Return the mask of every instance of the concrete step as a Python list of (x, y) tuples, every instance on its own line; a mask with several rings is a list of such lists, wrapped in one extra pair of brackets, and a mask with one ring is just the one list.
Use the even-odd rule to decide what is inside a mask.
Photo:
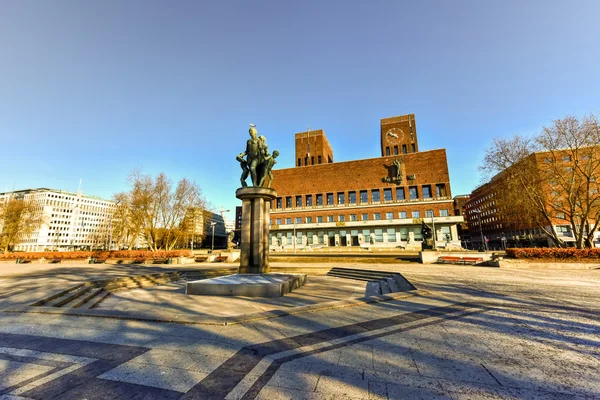
[(93, 287), (86, 285), (78, 289), (70, 292), (69, 292), (62, 296), (44, 305), (46, 306), (57, 307), (62, 307), (82, 296), (89, 292)]
[(86, 303), (81, 306), (81, 308), (86, 309), (91, 309), (95, 308), (103, 301), (111, 295), (111, 291), (101, 290), (93, 299)]
[(373, 296), (382, 295), (381, 291), (380, 282), (378, 281), (369, 281), (371, 282), (367, 282), (366, 286), (365, 295), (368, 296)]
[(389, 277), (384, 280), (386, 281), (389, 288), (390, 288), (391, 292), (399, 292), (401, 291), (393, 277)]
[(387, 281), (383, 280), (381, 280), (379, 281), (381, 289), (381, 293), (385, 295), (391, 293), (390, 287), (388, 286)]

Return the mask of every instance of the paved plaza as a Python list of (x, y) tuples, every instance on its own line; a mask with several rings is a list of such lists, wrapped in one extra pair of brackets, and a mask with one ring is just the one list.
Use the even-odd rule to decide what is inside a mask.
[[(406, 399), (600, 399), (600, 270), (503, 268), (443, 265), (331, 263), (331, 267), (338, 266), (399, 272), (419, 290), (364, 299), (365, 282), (309, 274), (307, 284), (282, 299), (185, 296), (185, 282), (173, 282), (151, 287), (116, 292), (92, 310), (34, 308), (28, 305), (76, 284), (90, 280), (205, 266), (180, 266), (0, 264), (0, 399)], [(279, 270), (300, 265), (273, 263)]]

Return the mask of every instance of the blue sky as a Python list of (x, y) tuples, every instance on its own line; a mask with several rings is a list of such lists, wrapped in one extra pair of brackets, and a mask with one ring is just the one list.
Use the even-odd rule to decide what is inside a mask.
[(185, 176), (197, 182), (212, 205), (233, 210), (238, 203), (234, 193), (239, 184), (240, 168), (234, 157), (244, 149), (249, 122), (257, 125), (259, 132), (267, 137), (270, 149), (281, 152), (276, 168), (294, 166), (294, 134), (309, 127), (324, 130), (333, 148), (336, 162), (379, 156), (379, 119), (409, 113), (416, 114), (420, 150), (446, 148), (453, 195), (468, 193), (481, 182), (477, 168), (493, 138), (535, 132), (559, 117), (600, 112), (600, 1), (580, 1), (238, 1), (16, 1), (0, 0), (0, 191), (44, 186), (76, 192), (81, 177), (83, 193), (107, 198), (127, 188), (127, 176), (135, 167), (150, 175), (163, 171), (175, 181)]

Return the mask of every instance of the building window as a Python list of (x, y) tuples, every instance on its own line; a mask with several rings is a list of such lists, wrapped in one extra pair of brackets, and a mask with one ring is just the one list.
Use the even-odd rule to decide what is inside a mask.
[(431, 198), (432, 196), (431, 189), (431, 185), (423, 185), (422, 188), (423, 198)]
[(322, 156), (320, 155), (318, 155), (318, 164), (321, 164), (322, 162)]
[(367, 213), (363, 213), (362, 215), (361, 213), (361, 220), (364, 221), (368, 221), (369, 217), (368, 219), (368, 215)]
[(390, 149), (391, 148), (387, 147), (385, 149), (386, 156), (390, 156)]
[(300, 217), (296, 217), (295, 222), (297, 224), (301, 224), (302, 222), (302, 218)]
[(285, 207), (288, 208), (292, 208), (292, 198), (291, 196), (287, 196), (285, 199), (285, 205), (286, 203)]
[(560, 212), (556, 214), (556, 217), (559, 219), (565, 219), (565, 214), (562, 212)]
[(314, 156), (311, 156), (311, 165), (314, 165)]
[(311, 207), (312, 205), (312, 195), (306, 195), (305, 198), (306, 205), (307, 207)]
[(318, 242), (319, 244), (323, 244), (324, 242), (324, 231), (318, 231), (317, 234)]
[(339, 215), (338, 217), (338, 221), (341, 222), (345, 222), (345, 216), (343, 215)]
[(361, 190), (360, 193), (360, 202), (363, 203), (367, 203), (368, 201), (368, 194), (367, 190)]
[(420, 211), (412, 211), (412, 218), (420, 218)]
[(372, 189), (372, 202), (380, 202), (380, 193), (379, 189)]
[(411, 143), (411, 151), (413, 154), (416, 150), (414, 142), (412, 145)]
[(445, 197), (446, 195), (446, 188), (445, 184), (436, 184), (436, 197), (440, 198), (441, 197)]
[(313, 233), (311, 232), (307, 232), (307, 244), (313, 244)]
[(398, 213), (399, 218), (402, 219), (406, 219), (407, 217), (407, 213), (404, 211), (402, 211)]
[(282, 209), (282, 198), (280, 197), (279, 196), (276, 200), (276, 208), (280, 209), (281, 207)]
[(296, 196), (296, 207), (302, 207), (302, 197), (303, 196), (300, 195)]
[(323, 204), (323, 195), (321, 194), (317, 194), (316, 197), (316, 202), (317, 206), (322, 206)]
[(388, 242), (396, 242), (396, 230), (393, 228), (388, 228), (387, 231), (387, 236)]
[(298, 244), (302, 244), (303, 242), (303, 236), (302, 232), (297, 232), (296, 235), (296, 243)]
[(345, 196), (344, 192), (338, 192), (337, 194), (338, 204), (345, 204)]
[(327, 221), (330, 222), (334, 222), (334, 217), (333, 215), (329, 215), (328, 217), (327, 215)]
[(301, 160), (302, 159), (298, 158), (297, 165), (300, 166), (301, 166)]
[(383, 229), (374, 229), (374, 236), (375, 242), (383, 242)]
[(426, 218), (432, 218), (434, 217), (434, 213), (433, 210), (426, 210)]
[(362, 230), (363, 237), (363, 241), (366, 243), (371, 243), (370, 232), (369, 228), (364, 230)]
[(390, 188), (386, 188), (383, 190), (384, 194), (384, 201), (389, 202), (387, 201), (392, 201), (392, 189)]
[(349, 204), (356, 204), (356, 193), (355, 191), (351, 191), (348, 193), (349, 199)]
[(379, 213), (374, 213), (374, 220), (381, 220), (381, 214)]
[(355, 214), (350, 214), (350, 221), (357, 221), (357, 215)]
[(386, 219), (389, 220), (393, 219), (394, 217), (394, 213), (392, 212), (386, 212)]
[(443, 217), (448, 217), (449, 215), (448, 211), (447, 209), (444, 209), (440, 210), (440, 216)]
[(564, 162), (568, 162), (571, 161), (571, 156), (569, 155), (563, 155), (562, 157), (562, 161)]
[(405, 189), (402, 187), (397, 187), (396, 190), (396, 200), (405, 200)]
[(409, 193), (410, 199), (417, 199), (418, 197), (418, 191), (416, 186), (410, 186), (409, 189)]
[(281, 218), (277, 218), (275, 221), (275, 222), (277, 225), (281, 225), (282, 221), (282, 220)]
[(312, 223), (312, 217), (306, 217), (306, 223), (308, 224)]
[(334, 203), (334, 198), (333, 193), (327, 193), (327, 205), (333, 205)]
[(323, 221), (323, 216), (317, 216), (317, 223), (322, 223)]
[(398, 147), (396, 144), (393, 149), (394, 151), (394, 155), (398, 155)]
[(407, 148), (406, 144), (403, 144), (402, 147), (402, 152), (403, 154), (407, 154)]
[(286, 218), (285, 221), (287, 225), (288, 223), (288, 225), (292, 224), (292, 218)]

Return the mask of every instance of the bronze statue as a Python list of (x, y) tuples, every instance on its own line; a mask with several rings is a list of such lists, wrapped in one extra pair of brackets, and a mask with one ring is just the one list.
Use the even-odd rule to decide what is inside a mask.
[(270, 177), (268, 187), (270, 187), (273, 177), (271, 173), (271, 169), (276, 162), (275, 158), (279, 155), (279, 151), (274, 151), (272, 156), (269, 154), (266, 139), (263, 135), (257, 137), (258, 133), (255, 124), (250, 124), (249, 134), (250, 138), (247, 142), (245, 152), (239, 154), (236, 158), (242, 169), (241, 181), (242, 187), (247, 187), (246, 180), (249, 174), (250, 175), (253, 186), (260, 187), (264, 185), (267, 175)]

